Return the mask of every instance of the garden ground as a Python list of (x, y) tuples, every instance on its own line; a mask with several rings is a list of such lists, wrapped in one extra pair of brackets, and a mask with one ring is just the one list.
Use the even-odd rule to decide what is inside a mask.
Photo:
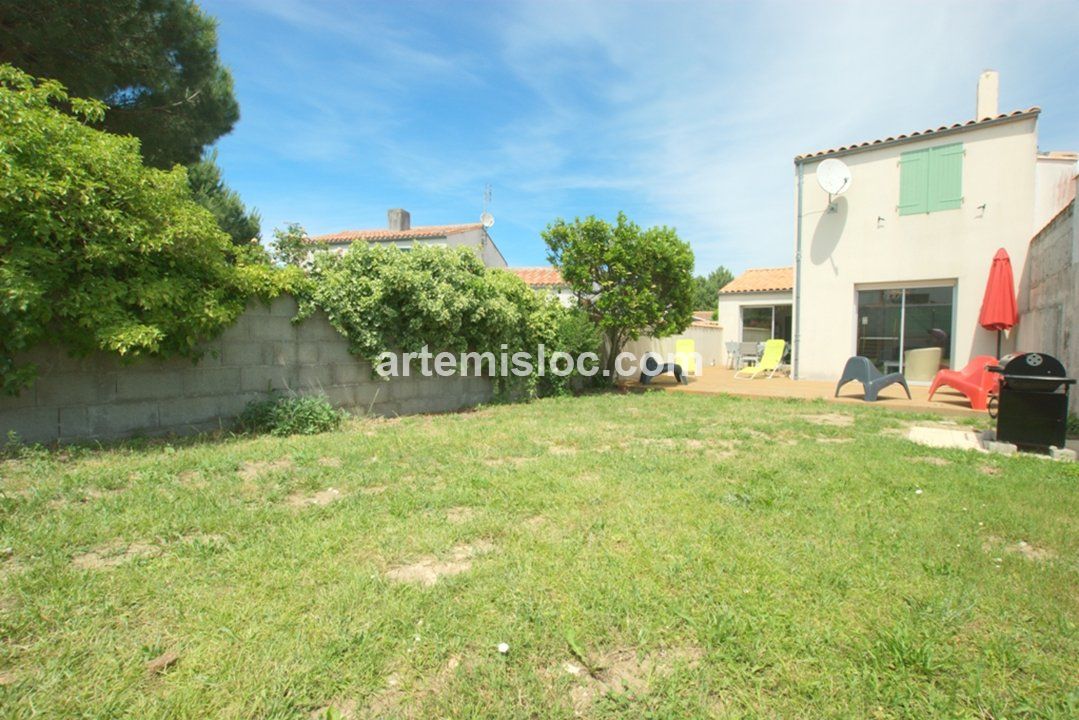
[(351, 421), (343, 431), (308, 437), (258, 437), (124, 445), (97, 450), (23, 451), (0, 464), (0, 562), (0, 708), (11, 717), (642, 717), (1074, 717), (1079, 711), (1079, 464), (923, 448), (902, 438), (913, 415), (832, 403), (655, 392), (548, 400), (454, 415)]

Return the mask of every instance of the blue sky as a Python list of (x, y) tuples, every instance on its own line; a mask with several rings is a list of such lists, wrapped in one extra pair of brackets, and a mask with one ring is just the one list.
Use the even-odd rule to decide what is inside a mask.
[(221, 55), (234, 74), (242, 120), (217, 146), (227, 182), (262, 213), (264, 237), (287, 222), (299, 222), (312, 233), (384, 226), (388, 207), (406, 207), (416, 225), (477, 221), (485, 183), (493, 185), (494, 239), (512, 265), (545, 265), (541, 231), (553, 218), (594, 214), (612, 219), (620, 208), (642, 225), (670, 224), (693, 246), (699, 273), (723, 264), (735, 269), (790, 264), (794, 222), (792, 157), (796, 154), (972, 118), (977, 75), (986, 67), (1001, 71), (1001, 111), (1041, 105), (1040, 144), (1043, 150), (1079, 149), (1078, 2), (930, 2), (923, 3), (783, 2), (350, 2), (346, 0), (200, 0), (205, 10), (218, 19)]

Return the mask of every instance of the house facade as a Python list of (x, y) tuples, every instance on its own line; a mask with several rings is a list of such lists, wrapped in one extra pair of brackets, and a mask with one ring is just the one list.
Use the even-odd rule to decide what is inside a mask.
[(409, 212), (402, 209), (389, 209), (387, 229), (373, 229), (348, 230), (335, 233), (311, 237), (310, 243), (327, 245), (331, 251), (342, 253), (354, 242), (393, 246), (406, 251), (418, 245), (430, 245), (442, 247), (470, 247), (487, 267), (506, 268), (507, 262), (482, 223), (427, 226), (412, 226)]
[(724, 330), (725, 342), (762, 342), (776, 337), (791, 343), (793, 331), (793, 267), (749, 269), (719, 290), (717, 319), (719, 324)]
[[(1076, 171), (1075, 153), (1039, 153), (1037, 138), (1038, 107), (1001, 114), (997, 109), (997, 75), (989, 71), (979, 81), (975, 120), (795, 157), (796, 230), (793, 287), (793, 371), (795, 378), (834, 379), (852, 354), (867, 356), (883, 371), (918, 369), (911, 381), (928, 381), (938, 367), (962, 367), (975, 355), (996, 353), (996, 334), (980, 328), (977, 322), (991, 260), (999, 247), (1010, 254), (1017, 279), (1022, 277), (1031, 236), (1066, 204), (1066, 190)], [(839, 158), (849, 169), (852, 179), (846, 192), (832, 197), (819, 186), (816, 175), (824, 159)], [(1014, 335), (1004, 342), (1004, 353), (1015, 347)]]

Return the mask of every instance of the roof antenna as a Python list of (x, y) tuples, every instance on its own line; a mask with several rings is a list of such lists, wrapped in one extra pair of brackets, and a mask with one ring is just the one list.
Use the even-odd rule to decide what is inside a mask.
[(491, 202), (492, 192), (491, 186), (488, 182), (485, 186), (484, 192), (483, 209), (480, 219), (482, 226), (486, 229), (492, 227), (494, 223), (494, 216), (487, 210)]

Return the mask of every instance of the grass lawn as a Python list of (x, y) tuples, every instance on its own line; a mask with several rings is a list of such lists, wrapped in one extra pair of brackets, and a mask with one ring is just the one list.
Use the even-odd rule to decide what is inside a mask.
[(0, 548), (10, 547), (0, 565), (0, 714), (11, 717), (256, 718), (359, 717), (560, 717), (991, 718), (1079, 716), (1079, 465), (926, 449), (898, 436), (912, 416), (822, 403), (651, 393), (548, 400), (448, 416), (352, 422), (344, 431), (311, 437), (262, 437), (21, 455), (0, 464)]

